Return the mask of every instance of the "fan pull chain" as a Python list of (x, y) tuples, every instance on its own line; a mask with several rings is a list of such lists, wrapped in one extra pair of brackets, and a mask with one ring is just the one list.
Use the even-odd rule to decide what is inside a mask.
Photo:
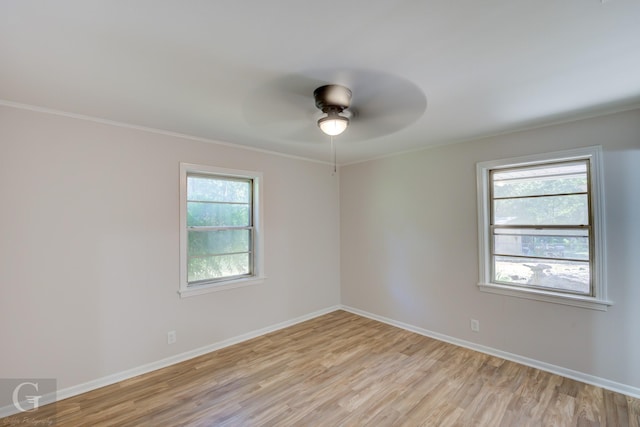
[(332, 175), (333, 176), (337, 173), (337, 169), (336, 152), (334, 143), (333, 136), (330, 136), (331, 144), (331, 149), (333, 160), (334, 169)]

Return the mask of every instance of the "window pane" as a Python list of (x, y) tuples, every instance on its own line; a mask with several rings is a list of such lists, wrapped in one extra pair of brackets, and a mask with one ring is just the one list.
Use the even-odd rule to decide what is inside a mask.
[(240, 230), (200, 231), (188, 231), (188, 253), (189, 257), (205, 255), (216, 255), (237, 252), (250, 252), (250, 240), (251, 230), (242, 229)]
[(239, 204), (224, 204), (204, 202), (187, 202), (187, 226), (250, 226), (250, 212), (249, 205)]
[(494, 281), (502, 283), (542, 288), (548, 288), (590, 295), (590, 268), (588, 262), (565, 261), (559, 260), (549, 260), (529, 259), (494, 256)]
[(250, 274), (250, 254), (236, 254), (232, 255), (223, 255), (198, 258), (190, 258), (188, 264), (188, 282), (207, 280), (212, 280), (232, 276), (246, 275)]
[(561, 165), (551, 165), (513, 169), (513, 170), (496, 171), (492, 172), (493, 188), (493, 197), (496, 198), (575, 193), (582, 193), (587, 191), (587, 162), (580, 162)]
[(556, 258), (575, 259), (589, 261), (589, 249), (588, 230), (542, 230), (520, 229), (496, 229), (494, 237), (494, 253), (503, 255), (531, 256)]
[(558, 196), (512, 199), (494, 200), (494, 224), (525, 225), (588, 225), (588, 199), (586, 194), (581, 195)]
[(195, 175), (187, 176), (187, 200), (205, 201), (232, 202), (249, 203), (250, 199), (251, 180), (239, 180), (203, 177)]

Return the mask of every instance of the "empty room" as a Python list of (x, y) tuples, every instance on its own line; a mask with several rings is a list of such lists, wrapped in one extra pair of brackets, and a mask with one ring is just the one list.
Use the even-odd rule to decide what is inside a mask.
[(639, 0), (489, 1), (210, 1), (61, 1), (0, 0), (0, 426), (640, 426), (640, 4)]

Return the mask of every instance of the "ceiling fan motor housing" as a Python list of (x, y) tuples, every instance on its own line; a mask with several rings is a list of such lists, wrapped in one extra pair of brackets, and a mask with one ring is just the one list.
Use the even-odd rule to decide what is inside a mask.
[(315, 106), (327, 114), (332, 112), (339, 113), (350, 106), (352, 94), (351, 90), (341, 85), (327, 85), (317, 88), (314, 92)]

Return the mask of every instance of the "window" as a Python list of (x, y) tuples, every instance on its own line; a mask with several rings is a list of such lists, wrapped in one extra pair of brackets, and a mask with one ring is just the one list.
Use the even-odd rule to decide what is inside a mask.
[(484, 291), (604, 310), (612, 303), (607, 301), (604, 274), (602, 187), (600, 160), (601, 154), (600, 146), (557, 153), (481, 163), (477, 164), (480, 258), (480, 289)]
[(254, 172), (231, 170), (183, 163), (180, 168), (181, 178), (180, 194), (181, 198), (181, 274), (180, 295), (186, 296), (247, 285), (253, 283), (262, 278), (262, 261), (260, 199), (261, 175)]

